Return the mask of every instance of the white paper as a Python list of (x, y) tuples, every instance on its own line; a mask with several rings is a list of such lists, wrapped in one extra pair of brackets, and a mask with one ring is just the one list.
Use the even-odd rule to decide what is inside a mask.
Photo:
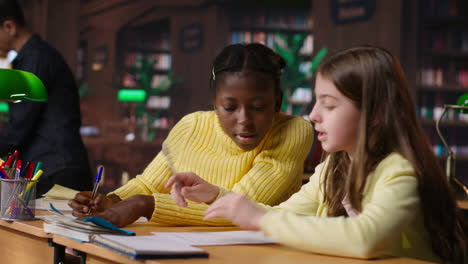
[(200, 246), (223, 245), (246, 244), (268, 244), (275, 243), (274, 241), (266, 237), (262, 232), (252, 231), (225, 231), (221, 232), (151, 232), (158, 237), (167, 238), (178, 240), (184, 243), (187, 243), (193, 246)]
[(47, 211), (50, 210), (50, 203), (52, 203), (54, 207), (63, 212), (70, 212), (73, 210), (68, 205), (69, 200), (61, 199), (48, 198), (44, 197), (45, 198), (40, 198), (35, 200), (35, 210), (43, 211)]
[[(36, 215), (35, 218), (40, 219), (45, 221), (47, 219), (51, 221), (52, 222), (60, 219), (64, 217), (63, 216), (52, 214), (48, 215)], [(70, 214), (65, 214), (64, 216), (69, 218), (72, 219), (76, 219), (76, 217)]]
[(181, 243), (177, 240), (173, 240), (154, 236), (129, 236), (107, 235), (100, 235), (100, 237), (109, 240), (116, 242), (120, 244), (136, 250), (138, 254), (152, 253), (159, 252), (166, 253), (189, 252), (202, 252), (205, 250), (193, 247), (186, 243)]
[(148, 219), (145, 217), (141, 217), (139, 218), (134, 222), (137, 223), (143, 223), (148, 222)]

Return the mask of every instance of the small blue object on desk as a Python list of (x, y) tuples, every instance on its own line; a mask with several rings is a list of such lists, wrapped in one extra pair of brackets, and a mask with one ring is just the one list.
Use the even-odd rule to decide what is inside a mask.
[(116, 227), (116, 226), (104, 219), (96, 216), (90, 216), (81, 221), (85, 222), (89, 222), (93, 223), (98, 226), (106, 228), (110, 230), (113, 230), (121, 232), (124, 234), (129, 235), (135, 235), (135, 232), (128, 230)]
[[(76, 222), (87, 222), (92, 223), (97, 226), (104, 228), (109, 231), (110, 231), (109, 234), (113, 234), (126, 235), (134, 236), (135, 232), (117, 227), (108, 221), (102, 218), (95, 216), (90, 216), (81, 221), (79, 220), (71, 219), (71, 218), (67, 220), (71, 221), (69, 220)], [(52, 203), (50, 203), (50, 208), (54, 213), (58, 214), (62, 217), (66, 217), (63, 213), (54, 207)], [(111, 232), (113, 231), (118, 231), (116, 232)], [(83, 232), (85, 231), (84, 229)]]

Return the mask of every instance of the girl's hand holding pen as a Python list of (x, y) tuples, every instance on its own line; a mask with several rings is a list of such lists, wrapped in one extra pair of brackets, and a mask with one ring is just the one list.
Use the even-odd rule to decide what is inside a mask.
[(118, 196), (114, 195), (110, 195), (108, 196), (100, 194), (97, 194), (94, 199), (91, 199), (93, 193), (89, 191), (83, 191), (85, 192), (80, 192), (76, 194), (74, 199), (70, 200), (68, 204), (73, 210), (72, 215), (79, 218), (85, 218), (89, 216), (91, 211), (96, 214), (105, 210), (121, 200)]
[(151, 219), (154, 209), (154, 197), (151, 195), (135, 195), (114, 204), (110, 207), (100, 212), (93, 214), (110, 222), (118, 227), (123, 227), (128, 225), (134, 222), (142, 216), (147, 218), (149, 220)]
[(243, 229), (250, 230), (260, 230), (260, 222), (262, 218), (266, 213), (264, 209), (258, 206), (253, 202), (243, 195), (238, 194), (230, 193), (216, 201), (205, 211), (205, 215), (204, 220), (209, 220), (215, 218), (224, 218), (229, 220), (236, 225)]
[(183, 173), (177, 173), (171, 177), (168, 181), (164, 187), (168, 189), (171, 188), (171, 195), (174, 201), (179, 205), (183, 207), (187, 206), (185, 199), (200, 203), (210, 203), (215, 200), (219, 193), (219, 189), (218, 187), (207, 182), (194, 173), (190, 172)]

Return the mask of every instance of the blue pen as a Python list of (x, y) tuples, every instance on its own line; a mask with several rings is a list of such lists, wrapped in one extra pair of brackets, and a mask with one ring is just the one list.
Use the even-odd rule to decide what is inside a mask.
[(98, 189), (101, 178), (103, 171), (103, 166), (99, 166), (98, 174), (96, 176), (92, 193), (91, 198), (91, 200), (94, 200), (95, 197)]
[[(91, 196), (91, 201), (93, 201), (94, 200), (97, 193), (97, 192), (101, 178), (103, 171), (103, 166), (99, 166), (98, 174), (96, 176), (94, 183), (93, 190)], [(91, 214), (91, 207), (88, 212), (88, 214)]]

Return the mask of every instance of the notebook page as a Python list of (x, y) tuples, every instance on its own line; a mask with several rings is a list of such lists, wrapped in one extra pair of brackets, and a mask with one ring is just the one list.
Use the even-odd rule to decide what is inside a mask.
[(175, 239), (180, 241), (195, 246), (227, 245), (242, 244), (268, 244), (275, 243), (274, 241), (266, 237), (262, 232), (252, 231), (226, 231), (222, 232), (151, 232), (158, 237), (165, 238)]
[(130, 236), (108, 235), (99, 235), (100, 238), (105, 240), (111, 241), (113, 242), (135, 250), (137, 254), (171, 253), (205, 252), (203, 249), (193, 247), (186, 243), (184, 243), (178, 240), (174, 240), (169, 238), (165, 238), (153, 236)]
[(68, 200), (73, 199), (78, 192), (78, 191), (72, 189), (56, 184), (47, 192), (43, 196), (51, 198), (68, 199)]

